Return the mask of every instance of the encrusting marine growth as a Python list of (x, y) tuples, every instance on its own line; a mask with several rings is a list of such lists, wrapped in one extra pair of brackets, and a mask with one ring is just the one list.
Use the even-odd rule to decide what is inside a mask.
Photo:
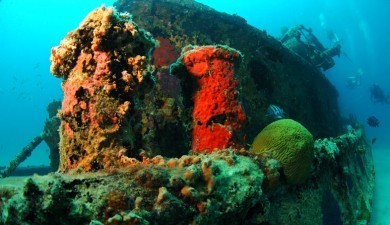
[[(193, 84), (189, 87), (184, 87), (192, 90), (191, 98), (193, 102), (193, 106), (192, 117), (193, 121), (192, 128), (192, 150), (196, 152), (210, 152), (216, 149), (222, 149), (230, 147), (234, 147), (238, 148), (243, 147), (243, 139), (242, 129), (245, 124), (246, 120), (244, 112), (238, 100), (237, 80), (234, 77), (235, 68), (241, 59), (241, 55), (237, 50), (224, 46), (189, 46), (184, 49), (182, 54), (175, 64), (171, 66), (171, 71), (181, 79), (186, 85)], [(184, 66), (186, 71), (181, 73), (177, 72), (179, 66)]]
[[(261, 113), (266, 104), (257, 104), (259, 98), (250, 99), (264, 88), (270, 89), (272, 98), (266, 100), (284, 99), (286, 106), (306, 101), (307, 93), (316, 93), (314, 104), (303, 104), (295, 110), (308, 109), (304, 114), (290, 113), (291, 117), (305, 125), (314, 135), (332, 130), (338, 118), (336, 114), (326, 117), (326, 111), (320, 108), (310, 111), (311, 106), (329, 108), (335, 101), (330, 83), (310, 66), (302, 63), (276, 40), (264, 32), (250, 26), (240, 17), (223, 14), (192, 1), (118, 0), (115, 8), (138, 14), (119, 14), (111, 8), (101, 7), (90, 13), (77, 29), (69, 33), (59, 46), (52, 49), (52, 73), (63, 78), (64, 98), (59, 116), (61, 120), (60, 169), (57, 173), (41, 176), (0, 179), (0, 224), (63, 225), (88, 224), (92, 225), (145, 224), (341, 224), (369, 224), (375, 175), (370, 148), (365, 140), (361, 127), (355, 127), (342, 136), (318, 140), (313, 144), (313, 135), (296, 121), (287, 119), (277, 121), (269, 125), (255, 138), (251, 150), (245, 149), (247, 140), (253, 138), (265, 124)], [(158, 36), (159, 50), (151, 54), (156, 44), (151, 35), (138, 27), (131, 18)], [(245, 60), (238, 51), (223, 45), (211, 46), (212, 42), (227, 44), (245, 53)], [(186, 47), (178, 60), (178, 50), (191, 43), (204, 45)], [(174, 45), (174, 40), (182, 40), (183, 45)], [(286, 85), (298, 91), (286, 90)], [(199, 37), (195, 43), (192, 35)], [(243, 93), (238, 99), (238, 89)], [(187, 155), (191, 145), (193, 152)], [(311, 92), (320, 87), (324, 90)], [(309, 86), (310, 90), (299, 91)], [(318, 93), (326, 92), (329, 97)], [(288, 95), (294, 96), (294, 102)]]
[(132, 22), (129, 14), (119, 14), (111, 8), (102, 7), (93, 11), (84, 19), (79, 28), (69, 33), (61, 42), (59, 46), (53, 48), (51, 53), (51, 72), (57, 76), (64, 79), (62, 86), (64, 93), (64, 98), (60, 115), (62, 121), (60, 130), (61, 136), (60, 150), (61, 154), (60, 171), (67, 171), (76, 169), (80, 171), (94, 171), (113, 167), (132, 162), (126, 156), (126, 152), (131, 150), (134, 141), (132, 125), (128, 118), (131, 111), (136, 92), (148, 76), (149, 70), (146, 62), (155, 43), (151, 35)]

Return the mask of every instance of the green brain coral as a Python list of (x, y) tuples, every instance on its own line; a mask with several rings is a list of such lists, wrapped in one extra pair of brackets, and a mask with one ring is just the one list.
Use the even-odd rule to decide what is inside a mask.
[(314, 142), (313, 137), (309, 131), (299, 123), (290, 119), (281, 119), (270, 124), (261, 131), (254, 140), (252, 146), (253, 151), (258, 154), (264, 154), (276, 159), (282, 164), (286, 178), (288, 183), (293, 184), (300, 184), (304, 182), (309, 175), (312, 161), (314, 156), (313, 145), (314, 147)]

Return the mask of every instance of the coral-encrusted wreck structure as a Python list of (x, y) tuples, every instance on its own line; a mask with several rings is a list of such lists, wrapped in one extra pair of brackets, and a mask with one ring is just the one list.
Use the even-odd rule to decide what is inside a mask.
[[(131, 13), (135, 22), (141, 27), (149, 31), (161, 44), (155, 50), (158, 54), (154, 55), (157, 59), (161, 57), (170, 59), (179, 54), (184, 47), (190, 44), (195, 45), (212, 45), (217, 44), (226, 45), (240, 51), (244, 56), (242, 62), (235, 72), (238, 84), (239, 97), (245, 111), (246, 118), (249, 124), (245, 129), (247, 140), (251, 142), (258, 132), (268, 124), (265, 116), (268, 105), (273, 104), (281, 106), (290, 117), (297, 120), (310, 130), (315, 138), (322, 138), (341, 134), (340, 117), (337, 100), (338, 94), (336, 89), (320, 71), (310, 63), (294, 54), (275, 38), (270, 36), (264, 31), (249, 25), (243, 18), (222, 13), (218, 13), (211, 8), (191, 0), (126, 0), (116, 2), (115, 7), (120, 11), (125, 11)], [(158, 86), (166, 87), (164, 80), (157, 79)]]
[[(64, 98), (60, 115), (61, 121), (61, 137), (60, 148), (61, 156), (60, 171), (67, 171), (76, 168), (83, 171), (106, 169), (110, 167), (117, 167), (126, 161), (125, 157), (126, 151), (130, 150), (134, 144), (133, 126), (129, 115), (134, 109), (134, 101), (142, 94), (143, 82), (147, 82), (148, 70), (146, 60), (155, 42), (149, 33), (140, 29), (129, 19), (131, 15), (113, 13), (113, 9), (102, 7), (89, 14), (78, 29), (69, 33), (59, 46), (52, 49), (51, 60), (51, 72), (58, 77), (64, 78), (63, 84)], [(118, 157), (123, 159), (119, 162)]]
[[(101, 7), (95, 10), (51, 52), (52, 74), (63, 78), (64, 97), (60, 113), (60, 171), (50, 175), (19, 178), (11, 177), (0, 180), (0, 225), (19, 224), (28, 225), (73, 224), (101, 225), (138, 224), (261, 224), (265, 225), (294, 224), (369, 224), (374, 176), (371, 151), (358, 124), (344, 134), (340, 134), (339, 112), (327, 113), (329, 106), (337, 108), (336, 91), (320, 71), (298, 58), (275, 39), (250, 26), (241, 18), (217, 12), (210, 8), (189, 0), (132, 0), (116, 2), (117, 9), (134, 13), (134, 22), (129, 14), (120, 14), (111, 8)], [(278, 101), (289, 113), (291, 119), (274, 122), (261, 131), (267, 124), (264, 114), (267, 104)], [(304, 105), (310, 108), (301, 111)]]
[[(242, 107), (238, 100), (238, 94), (237, 81), (234, 77), (235, 68), (241, 59), (241, 54), (236, 50), (223, 46), (210, 46), (196, 47), (188, 46), (176, 64), (171, 65), (171, 72), (182, 78), (183, 90), (191, 92), (189, 96), (184, 96), (187, 101), (193, 101), (193, 109), (192, 116), (193, 120), (192, 127), (192, 142), (191, 149), (196, 152), (212, 152), (215, 148), (220, 149), (231, 147), (240, 148), (244, 146), (244, 139), (242, 130), (246, 120), (244, 112)], [(185, 71), (181, 70), (176, 67), (185, 67)]]

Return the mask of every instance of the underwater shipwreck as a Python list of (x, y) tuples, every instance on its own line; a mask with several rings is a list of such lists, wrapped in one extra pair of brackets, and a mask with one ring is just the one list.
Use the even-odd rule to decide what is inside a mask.
[[(93, 11), (51, 51), (51, 73), (62, 80), (64, 96), (59, 112), (51, 115), (40, 138), (50, 145), (52, 174), (19, 177), (13, 176), (0, 179), (0, 225), (87, 224), (91, 225), (202, 224), (256, 224), (267, 225), (288, 224), (313, 225), (366, 224), (370, 221), (375, 175), (370, 148), (361, 125), (355, 121), (347, 121), (340, 116), (337, 100), (338, 93), (318, 67), (266, 32), (250, 26), (243, 18), (218, 12), (202, 4), (188, 0), (121, 0), (114, 3), (115, 9), (103, 6)], [(286, 113), (287, 117), (273, 121), (265, 115), (270, 104), (278, 104)], [(327, 65), (333, 65), (332, 57), (326, 57)]]

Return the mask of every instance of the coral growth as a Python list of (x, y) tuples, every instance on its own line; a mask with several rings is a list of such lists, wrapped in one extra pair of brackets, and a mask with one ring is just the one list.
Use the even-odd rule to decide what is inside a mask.
[(314, 141), (310, 132), (298, 122), (290, 119), (282, 119), (272, 123), (263, 129), (254, 140), (252, 145), (253, 151), (257, 154), (261, 154), (278, 160), (282, 165), (287, 182), (291, 184), (301, 184), (309, 177), (314, 154)]
[[(83, 224), (97, 225), (136, 224), (265, 224), (302, 224), (307, 225), (330, 224), (367, 224), (370, 219), (374, 174), (371, 153), (368, 148), (364, 151), (357, 151), (356, 147), (365, 143), (361, 130), (356, 132), (326, 140), (316, 140), (315, 150), (317, 154), (314, 165), (314, 172), (306, 186), (292, 187), (279, 180), (279, 163), (274, 159), (259, 157), (244, 150), (231, 150), (215, 151), (209, 154), (198, 153), (170, 159), (159, 156), (152, 158), (145, 158), (135, 166), (113, 170), (108, 174), (99, 172), (73, 175), (67, 174), (0, 179), (0, 224), (37, 224), (41, 225), (60, 224), (66, 225)], [(332, 151), (333, 157), (318, 153), (326, 151), (331, 142), (338, 145), (338, 151)]]
[[(20, 182), (21, 187), (25, 187), (23, 192), (12, 192), (4, 201), (4, 217), (0, 217), (0, 225), (6, 220), (16, 222), (7, 224), (29, 224), (30, 217), (34, 216), (35, 224), (105, 224), (110, 225), (125, 224), (241, 224), (247, 218), (252, 216), (251, 209), (255, 209), (263, 194), (261, 187), (264, 176), (257, 164), (249, 157), (244, 156), (231, 150), (214, 152), (210, 154), (188, 155), (166, 161), (161, 157), (146, 159), (138, 166), (123, 168), (109, 175), (98, 173), (91, 173), (80, 175), (63, 174), (54, 176), (33, 177), (26, 183)], [(0, 181), (0, 194), (6, 190), (10, 190)], [(11, 214), (11, 206), (15, 208), (16, 214)]]
[[(242, 147), (243, 139), (242, 129), (246, 121), (244, 112), (238, 100), (237, 82), (234, 76), (236, 64), (240, 61), (241, 55), (239, 52), (226, 46), (204, 46), (196, 47), (190, 46), (183, 50), (182, 56), (178, 60), (176, 64), (171, 67), (172, 72), (179, 77), (185, 85), (183, 89), (188, 88), (184, 91), (192, 91), (191, 98), (193, 102), (193, 107), (192, 116), (193, 120), (192, 135), (192, 149), (196, 152), (210, 152), (216, 149), (221, 149), (233, 146), (236, 147)], [(181, 65), (185, 67), (186, 72), (180, 69)]]
[(76, 169), (83, 171), (96, 170), (120, 165), (118, 154), (124, 154), (131, 149), (134, 138), (130, 136), (133, 128), (127, 116), (132, 111), (135, 93), (148, 77), (148, 72), (147, 62), (151, 49), (155, 44), (153, 38), (146, 32), (138, 28), (136, 24), (132, 22), (128, 14), (119, 14), (111, 8), (101, 7), (91, 12), (83, 21), (77, 29), (69, 33), (61, 42), (59, 46), (53, 48), (51, 52), (51, 72), (58, 77), (64, 78), (63, 86), (64, 98), (60, 115), (61, 121), (61, 141), (60, 148), (61, 154), (60, 171), (66, 171)]

